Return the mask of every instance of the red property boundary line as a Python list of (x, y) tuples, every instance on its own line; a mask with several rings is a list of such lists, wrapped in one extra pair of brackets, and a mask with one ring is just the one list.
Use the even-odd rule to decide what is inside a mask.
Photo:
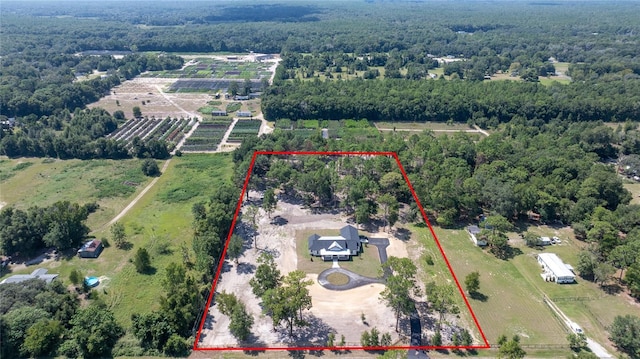
[[(418, 197), (396, 152), (372, 152), (362, 151), (358, 152), (342, 151), (331, 152), (325, 151), (254, 151), (244, 182), (224, 248), (219, 261), (217, 269), (208, 298), (194, 342), (193, 350), (202, 351), (256, 351), (279, 350), (392, 350), (396, 349), (405, 350), (417, 349), (424, 350), (467, 349), (487, 349), (491, 348), (472, 308), (435, 233), (423, 207)], [(256, 158), (260, 155), (310, 155), (333, 156), (388, 156), (394, 158), (429, 229), (463, 299), (484, 342), (484, 345), (457, 346), (388, 346), (368, 347), (358, 346), (330, 347), (324, 346), (290, 347), (217, 347), (212, 348), (198, 347), (201, 335), (222, 268), (227, 249), (239, 214)]]

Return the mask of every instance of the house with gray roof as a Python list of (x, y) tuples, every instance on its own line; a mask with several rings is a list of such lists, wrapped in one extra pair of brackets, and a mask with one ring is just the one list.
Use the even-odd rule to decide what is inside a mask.
[(321, 236), (317, 234), (311, 235), (308, 239), (308, 246), (310, 255), (321, 257), (324, 261), (335, 260), (350, 260), (352, 256), (357, 256), (361, 252), (362, 246), (359, 234), (355, 227), (348, 225), (339, 230), (339, 235), (333, 236)]
[(48, 284), (52, 282), (56, 278), (58, 277), (58, 274), (47, 274), (48, 270), (43, 268), (39, 268), (34, 270), (31, 274), (20, 274), (11, 276), (3, 280), (0, 284), (14, 283), (18, 283), (33, 279), (39, 279), (44, 281)]

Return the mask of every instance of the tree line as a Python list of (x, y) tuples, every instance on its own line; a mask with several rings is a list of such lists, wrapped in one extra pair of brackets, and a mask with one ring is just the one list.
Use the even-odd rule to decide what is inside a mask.
[(495, 127), (500, 123), (509, 122), (515, 115), (530, 119), (537, 119), (544, 123), (556, 118), (574, 121), (605, 121), (622, 122), (640, 117), (640, 110), (633, 104), (640, 99), (640, 81), (572, 83), (568, 85), (557, 84), (547, 87), (539, 84), (508, 81), (473, 82), (465, 81), (410, 81), (397, 79), (336, 81), (321, 81), (317, 79), (310, 81), (275, 81), (276, 85), (268, 88), (262, 96), (262, 109), (266, 119), (273, 121), (279, 119), (316, 119), (335, 120), (349, 118), (358, 119), (363, 118), (372, 121), (400, 121), (423, 122), (428, 121), (474, 123), (482, 127)]

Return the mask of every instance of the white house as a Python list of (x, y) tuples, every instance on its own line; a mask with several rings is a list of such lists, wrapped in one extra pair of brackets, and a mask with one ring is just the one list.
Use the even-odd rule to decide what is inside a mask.
[(471, 241), (476, 245), (479, 246), (485, 246), (488, 244), (486, 240), (482, 238), (478, 238), (481, 231), (479, 227), (475, 225), (471, 225), (466, 228), (466, 229), (470, 236)]
[(545, 281), (551, 281), (559, 284), (566, 283), (571, 283), (575, 282), (575, 275), (571, 269), (572, 267), (566, 264), (554, 253), (541, 253), (537, 255), (537, 259), (543, 270), (542, 277)]

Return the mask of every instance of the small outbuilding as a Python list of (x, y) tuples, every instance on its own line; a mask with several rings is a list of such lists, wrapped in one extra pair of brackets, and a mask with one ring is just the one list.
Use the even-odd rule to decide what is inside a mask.
[(227, 112), (222, 110), (216, 110), (212, 111), (212, 116), (227, 116)]
[(104, 247), (101, 241), (97, 240), (93, 240), (85, 243), (77, 252), (79, 257), (86, 258), (98, 258), (102, 251)]
[(544, 280), (558, 283), (559, 284), (575, 282), (575, 276), (571, 266), (566, 264), (554, 253), (541, 253), (537, 255), (537, 259), (542, 268), (543, 272), (541, 275)]
[(488, 244), (485, 238), (481, 237), (480, 235), (481, 229), (476, 225), (471, 225), (466, 228), (466, 229), (469, 234), (471, 241), (476, 245), (482, 247), (487, 245)]
[(538, 241), (539, 245), (545, 246), (550, 245), (553, 243), (552, 239), (548, 237), (539, 237)]
[(252, 117), (252, 113), (249, 111), (237, 111), (236, 114), (237, 117)]

